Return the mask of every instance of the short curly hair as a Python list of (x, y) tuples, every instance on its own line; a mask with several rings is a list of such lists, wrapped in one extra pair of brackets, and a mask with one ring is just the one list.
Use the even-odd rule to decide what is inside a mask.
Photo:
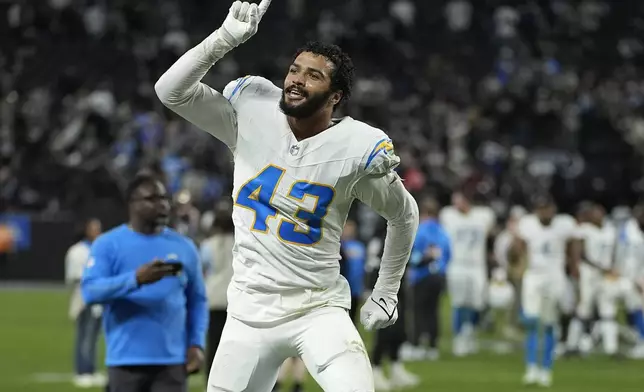
[(151, 184), (155, 184), (160, 180), (154, 173), (149, 170), (144, 169), (136, 174), (134, 178), (129, 182), (125, 191), (125, 201), (129, 203), (133, 200), (135, 193), (141, 186)]
[(294, 61), (301, 53), (308, 52), (322, 56), (334, 64), (334, 68), (331, 77), (331, 88), (335, 91), (342, 91), (342, 97), (338, 105), (349, 100), (352, 90), (355, 72), (355, 68), (352, 60), (349, 55), (336, 45), (324, 43), (316, 41), (309, 41), (302, 47), (298, 49), (293, 57)]

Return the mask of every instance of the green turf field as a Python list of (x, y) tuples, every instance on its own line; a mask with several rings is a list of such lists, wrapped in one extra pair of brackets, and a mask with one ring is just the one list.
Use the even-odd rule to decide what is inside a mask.
[[(59, 392), (76, 390), (69, 381), (71, 371), (72, 335), (72, 325), (66, 317), (68, 292), (63, 291), (0, 291), (0, 307), (2, 314), (0, 325), (0, 392)], [(445, 355), (439, 362), (409, 364), (409, 369), (422, 376), (424, 383), (412, 391), (429, 391), (452, 392), (484, 391), (505, 392), (526, 390), (520, 383), (523, 367), (519, 353), (512, 355), (482, 354), (473, 358), (455, 359)], [(644, 362), (627, 361), (617, 362), (597, 357), (591, 359), (558, 361), (556, 365), (553, 391), (580, 392), (623, 392), (644, 390)], [(203, 374), (191, 379), (192, 391), (203, 391)], [(312, 383), (307, 391), (320, 391)]]

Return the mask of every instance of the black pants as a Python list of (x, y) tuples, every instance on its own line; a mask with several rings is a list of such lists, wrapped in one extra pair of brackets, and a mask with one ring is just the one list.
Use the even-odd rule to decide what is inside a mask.
[(411, 343), (415, 345), (419, 345), (422, 336), (426, 335), (429, 339), (429, 346), (432, 348), (437, 348), (440, 330), (439, 328), (440, 322), (440, 298), (445, 286), (445, 280), (443, 275), (430, 275), (417, 282), (411, 287), (413, 308), (413, 333), (411, 337)]
[(187, 392), (187, 373), (184, 364), (179, 365), (161, 365), (139, 366), (117, 366), (108, 368), (109, 385), (107, 390), (110, 392)]
[(206, 381), (208, 380), (210, 369), (216, 352), (220, 342), (225, 323), (227, 318), (227, 314), (226, 310), (211, 310), (209, 316), (209, 325), (207, 339), (206, 365), (205, 372)]
[(375, 343), (372, 356), (372, 361), (374, 366), (381, 366), (383, 360), (386, 356), (392, 363), (398, 361), (398, 354), (400, 348), (406, 339), (406, 335), (405, 330), (406, 326), (405, 319), (406, 315), (404, 290), (400, 290), (398, 298), (398, 319), (395, 324), (387, 328), (377, 330), (375, 336)]

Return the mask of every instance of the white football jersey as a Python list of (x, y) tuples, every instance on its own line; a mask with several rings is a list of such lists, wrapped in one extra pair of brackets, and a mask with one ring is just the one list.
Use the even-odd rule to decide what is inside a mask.
[(530, 214), (521, 218), (518, 225), (518, 234), (525, 242), (527, 246), (527, 252), (528, 262), (527, 271), (542, 273), (564, 273), (566, 262), (566, 250), (568, 241), (578, 237), (576, 221), (570, 215), (558, 215), (554, 217), (550, 225), (544, 226), (534, 214)]
[(617, 263), (617, 267), (618, 271), (621, 275), (636, 278), (641, 278), (644, 274), (644, 234), (637, 223), (634, 219), (630, 219), (625, 225), (620, 234), (620, 243), (625, 244), (626, 248), (624, 253), (624, 257)]
[(466, 213), (461, 212), (453, 206), (449, 206), (442, 209), (440, 215), (440, 221), (450, 238), (452, 251), (449, 269), (457, 269), (486, 268), (487, 242), (488, 235), (494, 226), (496, 221), (495, 215), (492, 209), (488, 207), (473, 207)]
[(603, 226), (599, 227), (590, 223), (583, 223), (578, 226), (578, 237), (584, 241), (584, 257), (592, 263), (602, 268), (607, 269), (611, 268), (613, 263), (614, 249), (617, 232), (615, 228), (612, 224), (606, 223)]
[[(234, 274), (228, 293), (230, 315), (248, 321), (275, 321), (317, 306), (326, 305), (350, 307), (349, 283), (339, 274), (340, 238), (353, 199), (369, 199), (374, 195), (363, 195), (358, 182), (365, 175), (382, 176), (390, 173), (399, 163), (399, 158), (394, 155), (391, 141), (384, 132), (349, 117), (344, 118), (323, 132), (301, 141), (296, 140), (278, 104), (283, 91), (264, 78), (249, 76), (230, 83), (223, 93), (236, 111), (237, 139), (233, 149), (235, 163), (233, 196), (234, 200), (233, 220), (235, 225)], [(373, 188), (363, 190), (373, 193)]]

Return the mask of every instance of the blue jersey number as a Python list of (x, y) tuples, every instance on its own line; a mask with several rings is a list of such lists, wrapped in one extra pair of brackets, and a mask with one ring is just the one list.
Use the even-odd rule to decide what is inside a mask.
[[(302, 181), (297, 181), (292, 184), (287, 197), (301, 203), (308, 197), (315, 198), (314, 207), (310, 210), (301, 207), (297, 209), (293, 217), (282, 218), (278, 226), (278, 239), (291, 244), (309, 246), (318, 243), (322, 237), (322, 223), (335, 194), (334, 188), (326, 185)], [(269, 165), (240, 188), (235, 203), (254, 212), (254, 221), (250, 230), (268, 233), (268, 219), (277, 215), (277, 210), (271, 203), (285, 170), (274, 165)]]

